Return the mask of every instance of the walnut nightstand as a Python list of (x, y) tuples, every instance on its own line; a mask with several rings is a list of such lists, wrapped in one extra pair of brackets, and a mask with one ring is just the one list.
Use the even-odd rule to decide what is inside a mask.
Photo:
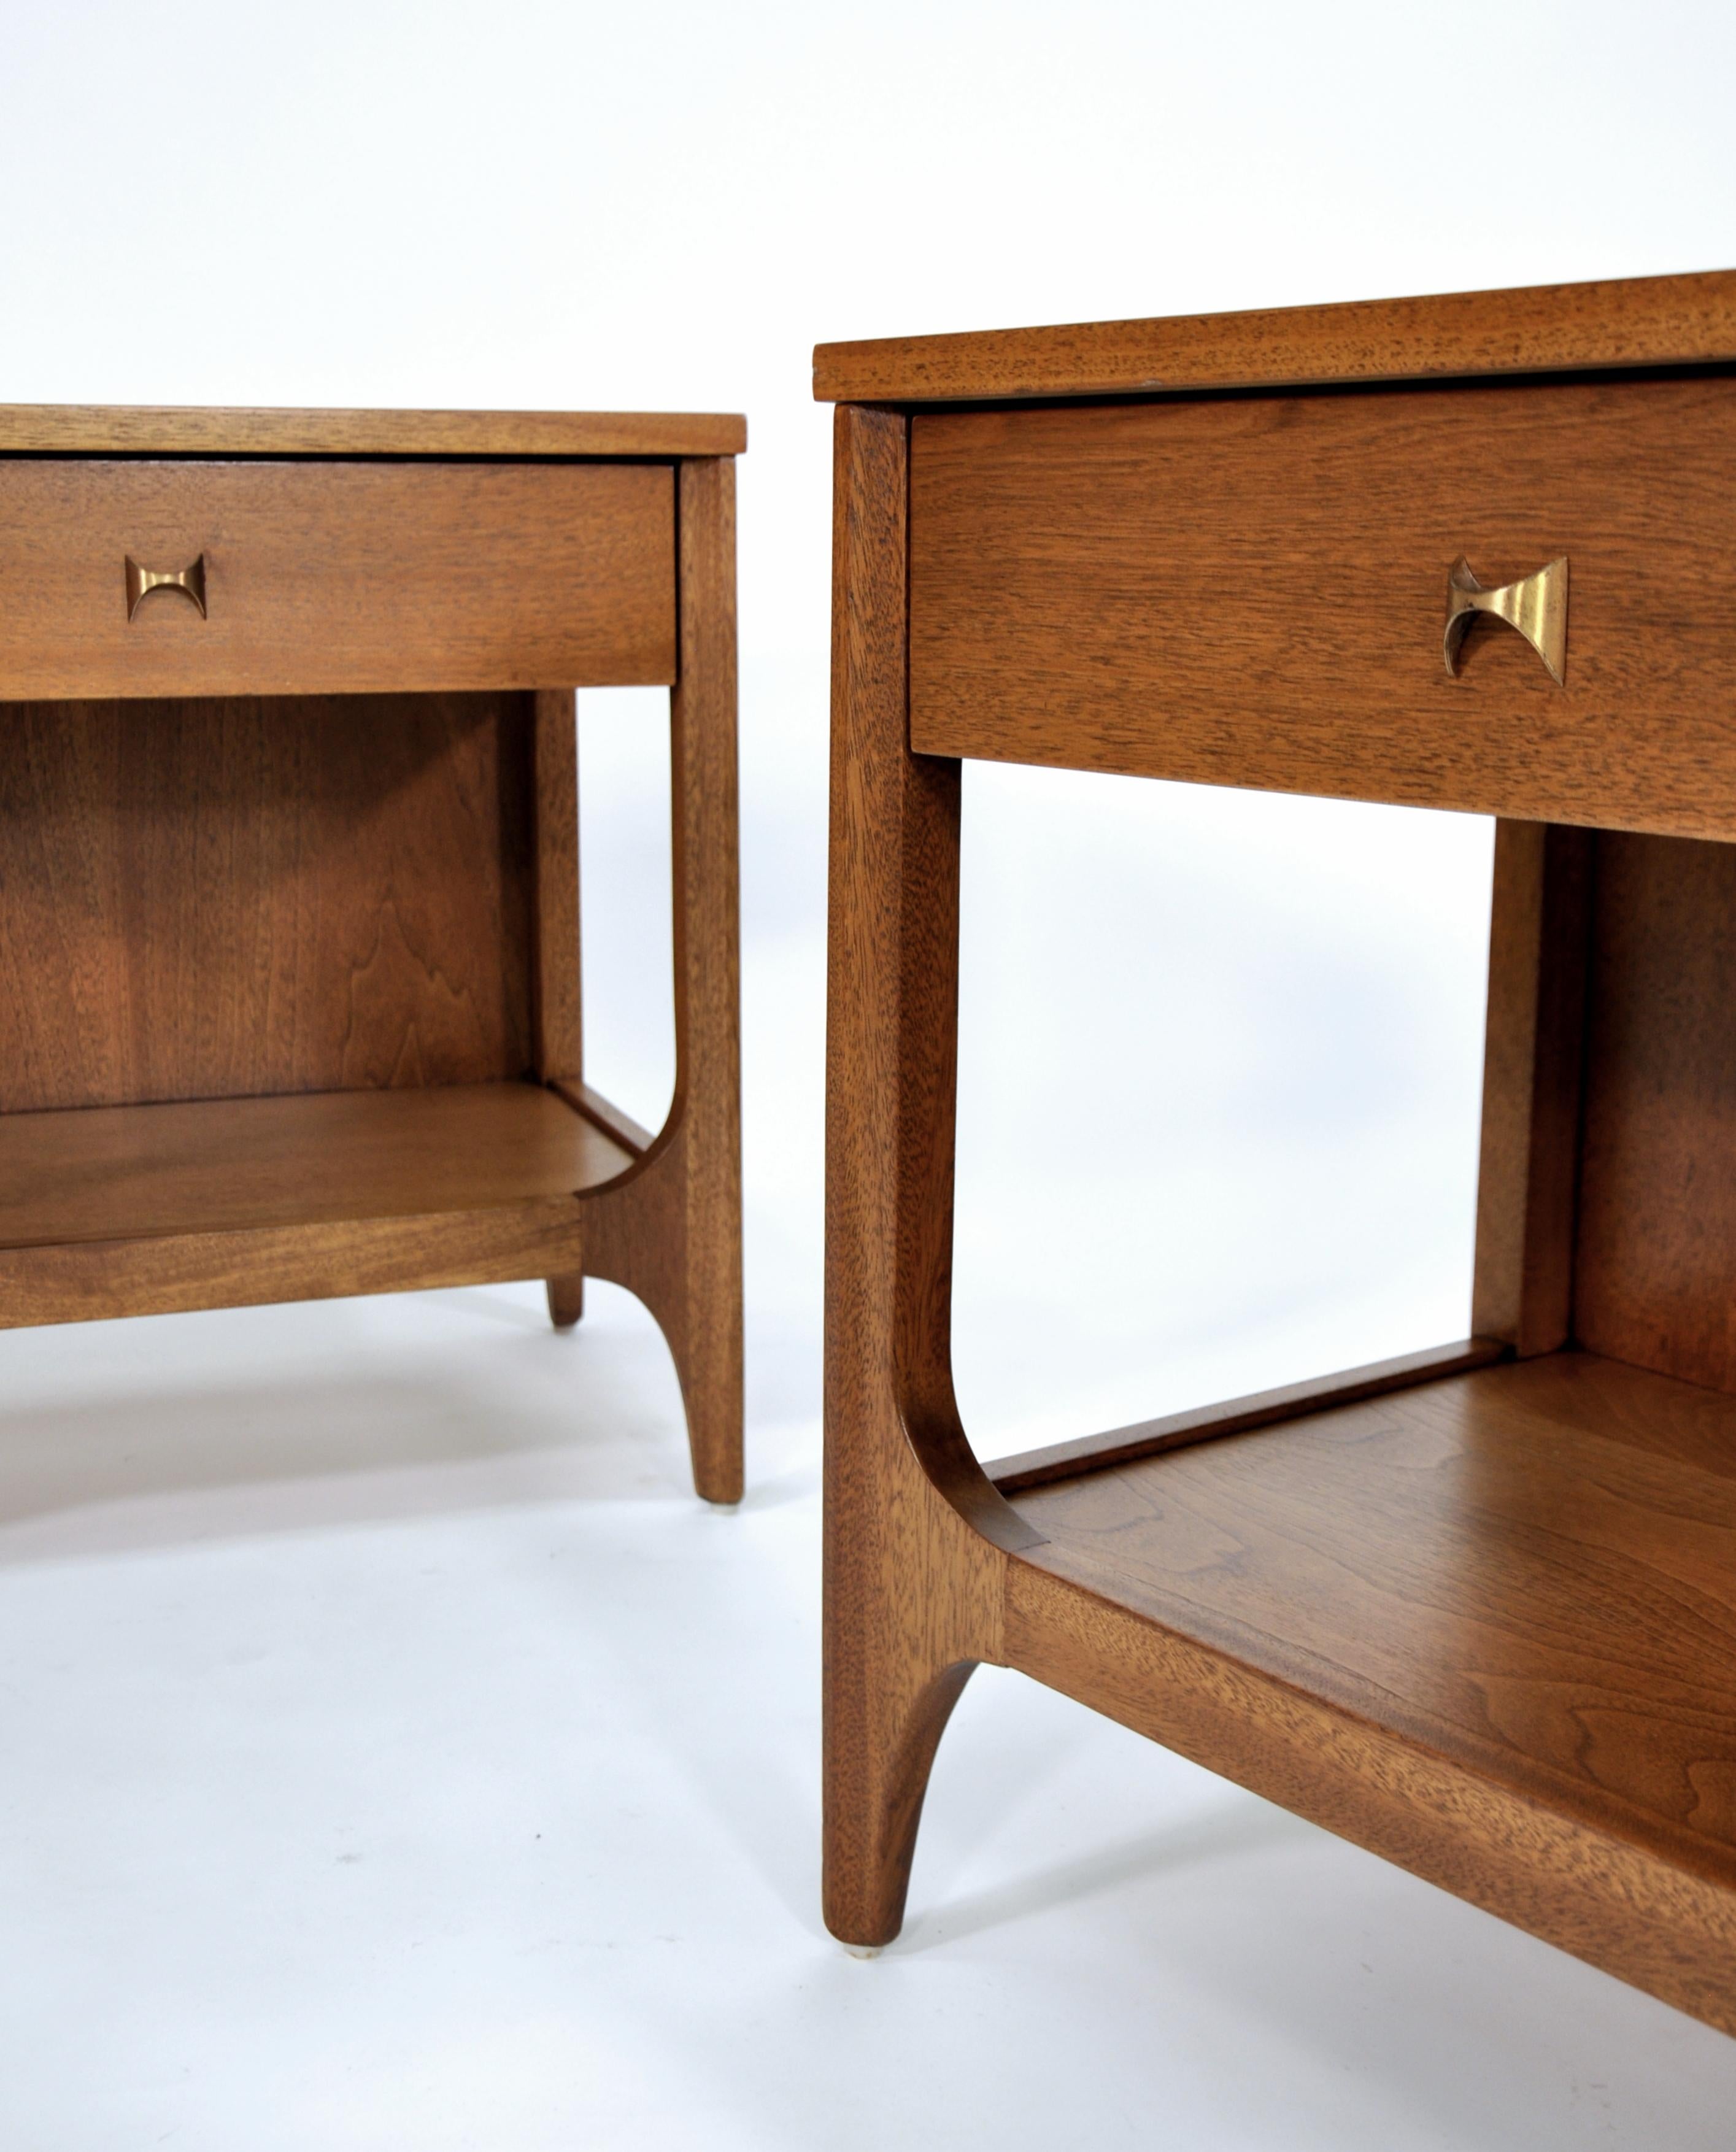
[[(924, 1785), (945, 1720), (974, 1662), (1013, 1666), (1728, 2031), (1736, 2032), (1736, 273), (1206, 318), (822, 347), (815, 393), (837, 403), (827, 1267), (827, 1917), (840, 1936), (871, 1946), (897, 1931)], [(1457, 810), (1498, 817), (1472, 1337), (1404, 1360), (981, 1467), (958, 1421), (949, 1368), (960, 763), (965, 756)]]
[[(0, 789), (0, 1324), (13, 1325), (542, 1276), (557, 1325), (577, 1319), (586, 1272), (632, 1289), (662, 1324), (681, 1374), (698, 1491), (720, 1503), (739, 1498), (742, 1418), (733, 458), (745, 444), (739, 419), (647, 415), (99, 409), (0, 409), (0, 687), (7, 738)], [(677, 1084), (667, 1125), (652, 1137), (585, 1086), (580, 1038), (576, 688), (642, 683), (672, 688)]]

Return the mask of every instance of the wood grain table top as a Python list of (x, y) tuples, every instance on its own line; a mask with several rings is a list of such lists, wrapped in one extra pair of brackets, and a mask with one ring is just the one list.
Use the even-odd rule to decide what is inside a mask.
[(1376, 383), (1464, 377), (1736, 362), (1736, 271), (1715, 272), (1276, 309), (820, 344), (814, 353), (814, 396), (820, 401), (913, 404)]
[(740, 415), (639, 413), (58, 405), (0, 404), (0, 454), (172, 457), (368, 457), (530, 459), (710, 457), (739, 454), (746, 449), (746, 419)]

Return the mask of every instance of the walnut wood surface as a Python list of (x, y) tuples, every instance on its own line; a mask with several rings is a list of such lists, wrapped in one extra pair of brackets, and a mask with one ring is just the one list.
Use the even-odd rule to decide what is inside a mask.
[[(571, 692), (550, 689), (536, 694), (531, 748), (536, 861), (532, 1014), (535, 1073), (579, 1112), (607, 1129), (581, 1100), (582, 1039), (579, 894), (576, 707)], [(556, 1329), (568, 1329), (583, 1317), (584, 1294), (581, 1271), (546, 1281), (551, 1321)]]
[[(1716, 1928), (1657, 1938), (1642, 1982), (1736, 2030), (1736, 1402), (1579, 1353), (1470, 1373), (1036, 1492), (1018, 1503), (1047, 1540), (1024, 1559), (1241, 1667), (1353, 1717), (1393, 1748), (1418, 1752), (1480, 1785), (1565, 1818), (1631, 1850), (1661, 1905), (1676, 1875), (1716, 1887)], [(1321, 1755), (1321, 1779), (1367, 1768), (1353, 1758)], [(1596, 1930), (1553, 1937), (1598, 1957)], [(1459, 1820), (1470, 1834), (1503, 1826), (1472, 1811)]]
[(1493, 1337), (1475, 1337), (1356, 1368), (1057, 1444), (989, 1463), (983, 1469), (996, 1488), (1008, 1496), (1195, 1444), (1272, 1424), (1490, 1364), (1505, 1357), (1509, 1347)]
[(582, 1264), (584, 1205), (563, 1196), (478, 1210), (329, 1221), (305, 1225), (0, 1250), (0, 1328), (528, 1279)]
[(1598, 836), (1575, 1312), (1576, 1334), (1593, 1350), (1728, 1391), (1736, 1391), (1736, 850), (1728, 846), (1604, 834)]
[[(700, 1492), (728, 1501), (741, 1493), (742, 1369), (736, 919), (733, 464), (713, 452), (742, 446), (740, 421), (499, 414), (0, 411), (0, 1324), (43, 1322), (542, 1276), (557, 1325), (577, 1320), (591, 1257), (650, 1302), (678, 1361)], [(582, 1083), (573, 685), (673, 685), (678, 1084), (669, 1124), (654, 1142)], [(123, 561), (179, 568), (204, 553), (210, 618), (174, 594), (154, 595), (126, 622)]]
[(576, 713), (572, 693), (546, 689), (536, 696), (531, 746), (535, 838), (536, 969), (533, 1000), (535, 1068), (543, 1082), (579, 1082), (583, 1065), (579, 891)]
[(1238, 312), (821, 344), (814, 352), (814, 393), (818, 400), (910, 404), (1349, 383), (1721, 362), (1736, 359), (1736, 272), (1723, 272)]
[[(911, 422), (911, 742), (916, 750), (1698, 835), (1736, 835), (1736, 769), (1727, 713), (1736, 703), (1736, 626), (1727, 563), (1736, 548), (1736, 500), (1722, 475), (1736, 457), (1736, 378), (1713, 377), (917, 415)], [(1566, 688), (1511, 629), (1480, 622), (1450, 679), (1440, 655), (1447, 571), (1461, 552), (1491, 585), (1569, 556), (1571, 596)]]
[[(659, 464), (75, 461), (0, 459), (0, 682), (12, 698), (325, 693), (668, 683), (675, 669), (672, 470)], [(174, 591), (146, 596), (129, 621), (124, 578), (128, 556), (154, 570), (180, 570), (204, 554), (208, 617)]]
[(1556, 825), (1501, 820), (1495, 831), (1472, 1323), (1477, 1335), (1500, 1339), (1523, 1358), (1554, 1351), (1571, 1336), (1575, 1232), (1593, 840), (1589, 831)]
[[(680, 675), (671, 700), (672, 859), (676, 1081), (668, 1119), (654, 1140), (581, 1086), (569, 1087), (582, 1109), (641, 1154), (632, 1172), (586, 1205), (586, 1270), (627, 1287), (646, 1302), (665, 1333), (683, 1384), (697, 1491), (712, 1502), (734, 1504), (743, 1493), (744, 1360), (739, 1079), (739, 1002), (734, 464), (725, 459), (694, 459), (679, 469), (677, 529), (680, 601)], [(557, 1321), (572, 1302), (551, 1293)]]
[(1582, 1816), (1472, 1772), (1302, 1688), (1274, 1677), (1026, 1561), (1011, 1564), (1003, 1627), (1008, 1664), (1327, 1828), (1725, 2030), (1736, 2029), (1729, 1978), (1736, 1936), (1729, 1888)]
[(746, 421), (739, 415), (709, 414), (48, 405), (0, 405), (0, 454), (137, 456), (408, 457), (516, 459), (651, 458), (732, 455), (746, 449)]
[[(843, 405), (837, 415), (827, 1195), (826, 1919), (850, 1942), (877, 1944), (897, 1931), (925, 1784), (947, 1715), (976, 1661), (1017, 1667), (1726, 2030), (1736, 2028), (1736, 1398), (1627, 1360), (1736, 1388), (1736, 1194), (1727, 1101), (1736, 1094), (1736, 853), (1691, 838), (1736, 833), (1736, 625), (1728, 604), (1736, 382), (1728, 374), (944, 414)], [(949, 1347), (959, 755), (966, 754), (1487, 811), (1499, 816), (1475, 1302), (1510, 1359), (1350, 1401), (1292, 1393), (1118, 1432), (1161, 1453), (1105, 1467), (1102, 1438), (1000, 1468), (1015, 1506), (977, 1470), (953, 1408)], [(923, 376), (851, 373), (850, 393), (887, 400), (1261, 383), (1732, 361), (1736, 278), (1718, 277), (1222, 324), (1192, 339), (1207, 378), (1016, 373)], [(1571, 556), (1566, 689), (1516, 636), (1481, 622), (1451, 683), (1439, 660), (1446, 569), (1462, 551), (1487, 583)]]
[(0, 705), (0, 1111), (408, 1084), (465, 1083), (522, 1075), (531, 1064), (530, 698), (470, 696)]
[(632, 1158), (549, 1089), (522, 1081), (388, 1091), (351, 1091), (0, 1115), (0, 1247), (150, 1236), (478, 1210), (573, 1195), (617, 1177)]
[(254, 1301), (539, 1274), (544, 1256), (581, 1259), (580, 1192), (617, 1178), (632, 1157), (546, 1089), (521, 1082), (389, 1091), (358, 1091), (0, 1115), (0, 1323), (15, 1325)]
[(980, 1473), (959, 1426), (949, 1365), (953, 1145), (957, 1033), (959, 773), (957, 764), (911, 756), (906, 742), (906, 422), (896, 415), (844, 409), (836, 414), (828, 1000), (825, 1347), (825, 1908), (828, 1926), (849, 1943), (878, 1946), (898, 1931), (928, 1769), (947, 1717), (975, 1662), (1000, 1657), (1003, 1549), (1035, 1538)]
[(636, 1158), (643, 1157), (659, 1140), (612, 1102), (581, 1081), (553, 1079), (552, 1087), (576, 1111), (602, 1129), (613, 1141)]

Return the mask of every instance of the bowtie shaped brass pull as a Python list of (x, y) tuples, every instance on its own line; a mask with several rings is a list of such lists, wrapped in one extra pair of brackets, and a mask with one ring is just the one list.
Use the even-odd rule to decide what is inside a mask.
[(1462, 555), (1449, 571), (1444, 654), (1447, 673), (1456, 677), (1459, 650), (1475, 613), (1486, 613), (1512, 625), (1535, 648), (1556, 684), (1565, 685), (1568, 597), (1568, 559), (1561, 556), (1529, 576), (1497, 587), (1485, 589), (1472, 572), (1467, 560)]
[(206, 558), (202, 552), (190, 566), (177, 571), (158, 571), (144, 568), (129, 556), (125, 558), (125, 580), (128, 620), (131, 622), (144, 598), (157, 590), (177, 590), (195, 604), (202, 617), (207, 617)]

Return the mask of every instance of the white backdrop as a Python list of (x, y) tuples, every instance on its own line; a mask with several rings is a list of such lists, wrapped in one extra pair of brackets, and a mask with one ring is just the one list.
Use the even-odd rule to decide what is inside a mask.
[[(0, 400), (744, 409), (751, 424), (739, 493), (750, 1501), (727, 1520), (686, 1502), (668, 1371), (602, 1295), (573, 1359), (527, 1293), (23, 1333), (7, 1343), (0, 1618), (9, 1960), (0, 1957), (0, 2124), (33, 2145), (460, 2145), (1145, 2144), (1160, 2105), (1175, 2145), (1515, 2152), (1728, 2141), (1729, 2051), (1711, 2034), (1012, 1677), (979, 1677), (944, 1750), (918, 1861), (912, 1946), (866, 1970), (832, 1952), (814, 1918), (813, 1469), (818, 1397), (830, 414), (808, 400), (815, 340), (1701, 268), (1736, 262), (1736, 13), (1719, 0), (1504, 5), (787, 5), (130, 4), (0, 4)], [(1464, 1323), (1490, 832), (1477, 821), (999, 769), (967, 773), (957, 1361), (966, 1417), (987, 1454), (1448, 1337)], [(585, 698), (586, 997), (595, 1079), (647, 1119), (668, 1089), (666, 774), (658, 697)], [(1072, 2055), (1100, 2099), (1085, 2124)]]

